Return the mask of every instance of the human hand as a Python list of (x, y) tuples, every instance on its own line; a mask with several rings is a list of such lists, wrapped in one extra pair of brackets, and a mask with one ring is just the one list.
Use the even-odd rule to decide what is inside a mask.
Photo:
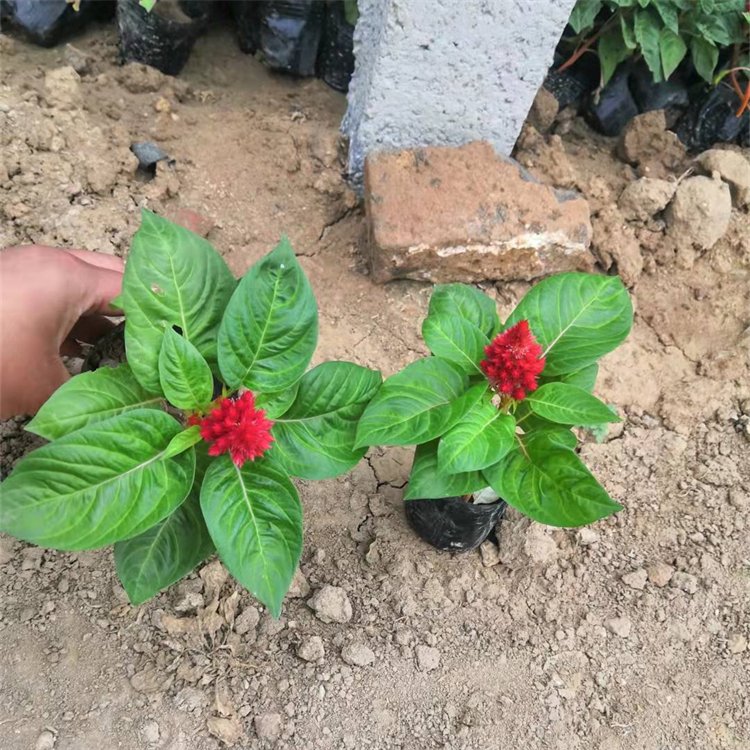
[(34, 413), (69, 376), (60, 356), (81, 353), (80, 342), (93, 343), (114, 325), (104, 316), (118, 314), (109, 304), (120, 292), (124, 265), (120, 258), (79, 250), (65, 250), (35, 245), (0, 250), (0, 419), (24, 413)]

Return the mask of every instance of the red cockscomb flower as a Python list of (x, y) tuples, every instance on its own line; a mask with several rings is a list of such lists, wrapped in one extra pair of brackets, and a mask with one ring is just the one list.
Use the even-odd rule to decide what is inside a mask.
[(542, 347), (538, 344), (531, 331), (527, 320), (522, 320), (497, 336), (485, 349), (486, 359), (479, 364), (495, 389), (501, 394), (520, 400), (526, 397), (527, 393), (537, 389), (537, 378), (544, 368), (545, 364)]
[(213, 457), (229, 452), (233, 461), (239, 468), (248, 460), (253, 460), (261, 456), (267, 451), (274, 439), (270, 431), (274, 423), (266, 418), (264, 410), (255, 408), (254, 393), (247, 391), (237, 398), (223, 398), (209, 414), (202, 418), (196, 415), (191, 416), (188, 420), (189, 425), (199, 424), (201, 437), (211, 445), (208, 452)]

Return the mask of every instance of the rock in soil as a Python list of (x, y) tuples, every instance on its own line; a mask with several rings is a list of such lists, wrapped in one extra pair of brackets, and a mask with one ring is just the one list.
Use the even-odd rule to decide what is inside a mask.
[(440, 663), (440, 652), (436, 648), (424, 645), (418, 645), (415, 650), (417, 664), (419, 669), (424, 672), (429, 672), (438, 668)]
[(460, 147), (436, 147), (377, 153), (368, 157), (365, 169), (365, 200), (369, 229), (369, 252), (373, 276), (378, 282), (407, 278), (432, 282), (530, 279), (562, 271), (591, 270), (594, 262), (588, 250), (591, 237), (588, 203), (575, 193), (558, 191), (535, 180), (513, 160), (497, 155), (489, 143), (476, 142)]
[(62, 110), (73, 110), (78, 109), (82, 106), (83, 100), (80, 84), (80, 76), (70, 65), (46, 71), (44, 81), (45, 99), (50, 107), (55, 107)]
[(606, 629), (613, 634), (624, 639), (630, 636), (632, 626), (630, 620), (626, 617), (617, 617), (609, 619), (605, 623)]
[(354, 666), (364, 667), (372, 664), (375, 660), (375, 654), (368, 646), (362, 643), (354, 643), (346, 645), (342, 650), (341, 653), (342, 660), (347, 664)]
[(622, 576), (622, 581), (629, 587), (637, 590), (641, 590), (645, 589), (648, 578), (647, 570), (641, 568), (626, 574)]
[(298, 646), (296, 652), (301, 659), (308, 662), (315, 662), (324, 658), (325, 654), (324, 645), (321, 636), (312, 636), (303, 640)]
[(636, 167), (639, 175), (663, 179), (683, 169), (686, 161), (686, 148), (674, 132), (667, 130), (665, 115), (661, 109), (637, 115), (630, 121), (623, 132), (618, 145), (618, 152), (622, 159)]
[(48, 730), (44, 730), (38, 737), (34, 746), (34, 750), (54, 750), (56, 742), (56, 737), (54, 733)]
[(708, 175), (717, 172), (721, 179), (729, 185), (734, 205), (738, 207), (750, 206), (750, 159), (741, 152), (722, 149), (712, 149), (702, 153), (697, 159), (698, 163)]
[(344, 589), (326, 584), (308, 600), (308, 604), (315, 613), (316, 617), (325, 623), (345, 623), (351, 620), (353, 613), (352, 606), (348, 596)]
[(648, 567), (648, 578), (651, 583), (660, 588), (661, 588), (667, 585), (671, 579), (674, 573), (674, 568), (666, 563), (659, 562)]
[(243, 733), (241, 721), (236, 717), (225, 718), (225, 717), (212, 716), (207, 719), (207, 726), (209, 733), (221, 741), (225, 746), (230, 747), (238, 743)]
[(659, 179), (644, 177), (627, 184), (618, 200), (618, 207), (626, 219), (634, 221), (646, 222), (665, 209), (672, 198), (677, 187), (677, 183)]
[(266, 713), (254, 717), (254, 725), (256, 733), (259, 739), (274, 743), (280, 736), (283, 728), (281, 715), (277, 713)]
[(695, 176), (683, 180), (677, 188), (674, 198), (667, 209), (666, 216), (669, 234), (682, 244), (694, 244), (704, 251), (712, 248), (724, 235), (728, 229), (732, 210), (731, 195), (728, 185), (721, 181), (702, 176)]

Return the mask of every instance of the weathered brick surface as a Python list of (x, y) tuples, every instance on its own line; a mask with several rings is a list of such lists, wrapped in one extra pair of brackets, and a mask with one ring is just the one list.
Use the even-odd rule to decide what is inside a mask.
[(381, 282), (403, 277), (434, 282), (531, 279), (562, 271), (591, 270), (594, 260), (588, 249), (592, 234), (588, 204), (580, 195), (539, 184), (513, 160), (497, 155), (489, 143), (476, 142), (460, 147), (432, 147), (380, 153), (368, 157), (365, 168), (365, 198), (368, 221), (368, 241), (373, 278)]

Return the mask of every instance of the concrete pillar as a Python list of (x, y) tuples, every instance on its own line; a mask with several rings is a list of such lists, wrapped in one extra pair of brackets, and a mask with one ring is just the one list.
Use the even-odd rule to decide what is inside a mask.
[(551, 63), (556, 45), (576, 0), (359, 0), (360, 16), (355, 34), (356, 68), (348, 96), (348, 109), (341, 128), (350, 138), (349, 169), (354, 185), (361, 185), (364, 158), (371, 151), (433, 145), (459, 145), (478, 139), (489, 140), (500, 154), (509, 155), (529, 109)]

